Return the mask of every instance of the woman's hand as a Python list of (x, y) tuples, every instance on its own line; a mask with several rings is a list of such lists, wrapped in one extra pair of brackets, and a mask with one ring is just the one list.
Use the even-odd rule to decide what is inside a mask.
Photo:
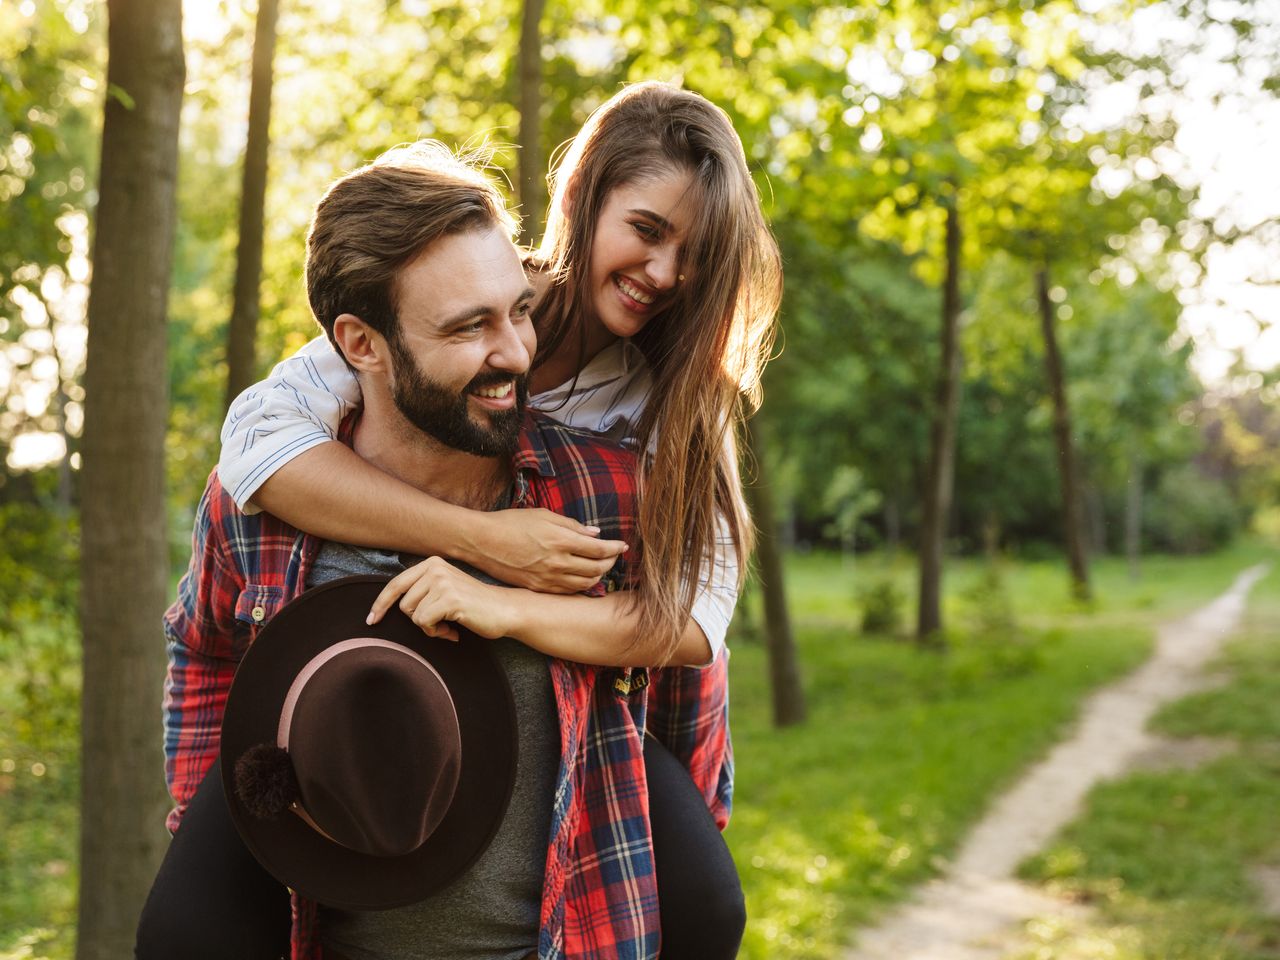
[(459, 639), (458, 626), (464, 627), (485, 638), (494, 639), (509, 635), (514, 621), (513, 590), (485, 583), (460, 570), (441, 558), (430, 557), (399, 574), (386, 585), (375, 600), (366, 621), (371, 624), (378, 622), (394, 604), (428, 635), (455, 641)]
[(599, 539), (599, 528), (585, 526), (572, 519), (545, 509), (524, 509), (516, 508), (476, 515), (479, 524), (463, 559), (504, 583), (543, 593), (578, 593), (593, 587), (628, 547), (624, 541)]

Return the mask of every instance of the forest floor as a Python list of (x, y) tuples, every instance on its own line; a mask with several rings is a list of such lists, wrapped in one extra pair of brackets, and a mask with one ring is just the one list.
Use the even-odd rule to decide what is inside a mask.
[[(1088, 698), (1072, 733), (992, 803), (986, 816), (973, 828), (942, 876), (923, 885), (907, 902), (886, 915), (878, 924), (859, 932), (846, 960), (998, 960), (1011, 957), (1116, 956), (1117, 942), (1103, 935), (1102, 953), (1083, 947), (1079, 930), (1099, 928), (1094, 907), (1074, 889), (1057, 890), (1018, 879), (1019, 867), (1080, 816), (1094, 785), (1134, 772), (1194, 769), (1238, 750), (1239, 743), (1232, 737), (1194, 736), (1171, 740), (1147, 729), (1160, 707), (1225, 684), (1225, 677), (1213, 668), (1227, 640), (1240, 625), (1249, 592), (1268, 570), (1264, 564), (1245, 569), (1225, 593), (1193, 613), (1160, 627), (1154, 652), (1141, 667)], [(1280, 867), (1263, 863), (1247, 867), (1263, 913), (1280, 914)], [(1140, 944), (1131, 955), (1146, 956), (1149, 951)], [(1228, 949), (1214, 956), (1236, 955)]]

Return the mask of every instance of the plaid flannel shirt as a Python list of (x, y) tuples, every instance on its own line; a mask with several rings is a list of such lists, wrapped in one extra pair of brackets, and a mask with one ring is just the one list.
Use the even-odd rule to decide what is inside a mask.
[[(560, 722), (562, 753), (556, 784), (540, 919), (538, 951), (541, 960), (655, 957), (658, 951), (659, 927), (641, 743), (648, 698), (653, 732), (685, 763), (721, 826), (727, 821), (733, 768), (727, 736), (724, 657), (717, 665), (703, 670), (665, 669), (646, 690), (642, 671), (592, 667), (556, 659), (549, 662)], [(191, 564), (164, 622), (170, 661), (164, 697), (166, 776), (176, 806), (167, 823), (175, 831), (185, 808), (218, 752), (221, 719), (236, 666), (265, 621), (304, 588), (305, 575), (320, 543), (268, 514), (242, 515), (214, 474), (210, 478), (196, 515)], [(601, 528), (604, 537), (634, 541), (635, 476), (633, 455), (541, 416), (529, 416), (513, 461), (517, 507), (543, 507)], [(316, 904), (294, 896), (293, 960), (319, 960), (322, 955), (315, 933)], [(607, 588), (631, 587), (637, 550), (631, 550), (606, 578)]]

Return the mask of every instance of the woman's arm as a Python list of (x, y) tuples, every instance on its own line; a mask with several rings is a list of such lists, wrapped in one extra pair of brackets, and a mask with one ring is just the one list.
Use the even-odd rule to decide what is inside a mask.
[(499, 580), (534, 590), (574, 594), (590, 588), (607, 572), (627, 546), (624, 541), (598, 539), (599, 529), (543, 509), (516, 509), (488, 512), (468, 510), (436, 499), (375, 468), (343, 443), (331, 442), (311, 449), (277, 470), (254, 497), (263, 510), (323, 539), (411, 552), (418, 555), (449, 556), (479, 568)]
[(466, 510), (435, 499), (376, 469), (335, 438), (342, 419), (362, 402), (358, 382), (325, 338), (317, 338), (275, 367), (267, 379), (243, 392), (233, 403), (223, 427), (219, 479), (241, 509), (248, 513), (263, 509), (302, 530), (327, 539), (429, 555), (446, 555), (462, 560), (503, 581), (536, 590), (573, 593), (590, 588), (610, 567), (625, 548), (624, 542), (598, 539), (598, 530), (544, 510), (516, 510), (487, 513)]
[(349, 368), (324, 337), (317, 337), (291, 356), (277, 364), (266, 379), (246, 389), (231, 404), (221, 431), (222, 447), (218, 467), (219, 481), (244, 513), (257, 513), (262, 505), (255, 503), (260, 486), (283, 466), (307, 451), (336, 439), (341, 420), (363, 403), (359, 385)]
[(429, 635), (457, 639), (457, 625), (489, 639), (510, 636), (547, 655), (588, 664), (625, 667), (702, 665), (712, 661), (711, 648), (699, 625), (690, 618), (675, 650), (668, 657), (653, 638), (637, 637), (639, 613), (624, 590), (599, 597), (553, 595), (484, 583), (434, 556), (394, 577), (375, 600), (368, 622), (376, 622), (395, 604)]

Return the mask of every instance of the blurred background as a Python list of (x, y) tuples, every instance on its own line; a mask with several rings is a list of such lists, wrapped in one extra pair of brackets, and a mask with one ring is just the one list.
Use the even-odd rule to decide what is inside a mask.
[[(165, 326), (168, 406), (138, 402), (162, 419), (165, 492), (151, 507), (168, 546), (163, 577), (170, 593), (187, 558), (193, 509), (212, 465), (226, 399), (316, 334), (300, 281), (307, 219), (329, 181), (398, 143), (431, 136), (451, 145), (494, 144), (529, 242), (540, 236), (548, 165), (593, 109), (626, 82), (656, 77), (682, 84), (724, 107), (736, 125), (785, 260), (786, 296), (747, 468), (762, 547), (732, 633), (739, 795), (728, 835), (746, 885), (750, 918), (744, 956), (835, 957), (859, 924), (933, 871), (995, 789), (1053, 739), (1087, 690), (1141, 660), (1155, 623), (1220, 590), (1247, 560), (1273, 555), (1280, 524), (1280, 6), (1264, 0), (886, 0), (848, 3), (504, 0), (187, 0), (181, 23), (186, 68), (176, 166), (177, 223)], [(105, 562), (80, 556), (81, 459), (93, 239), (105, 103), (133, 109), (139, 94), (108, 82), (108, 6), (83, 0), (5, 0), (0, 9), (0, 827), (0, 958), (71, 957), (76, 932), (82, 670), (81, 581)], [(126, 689), (158, 737), (159, 688)], [(1044, 867), (1088, 887), (1086, 865)], [(159, 623), (149, 618), (155, 660), (164, 663)]]

